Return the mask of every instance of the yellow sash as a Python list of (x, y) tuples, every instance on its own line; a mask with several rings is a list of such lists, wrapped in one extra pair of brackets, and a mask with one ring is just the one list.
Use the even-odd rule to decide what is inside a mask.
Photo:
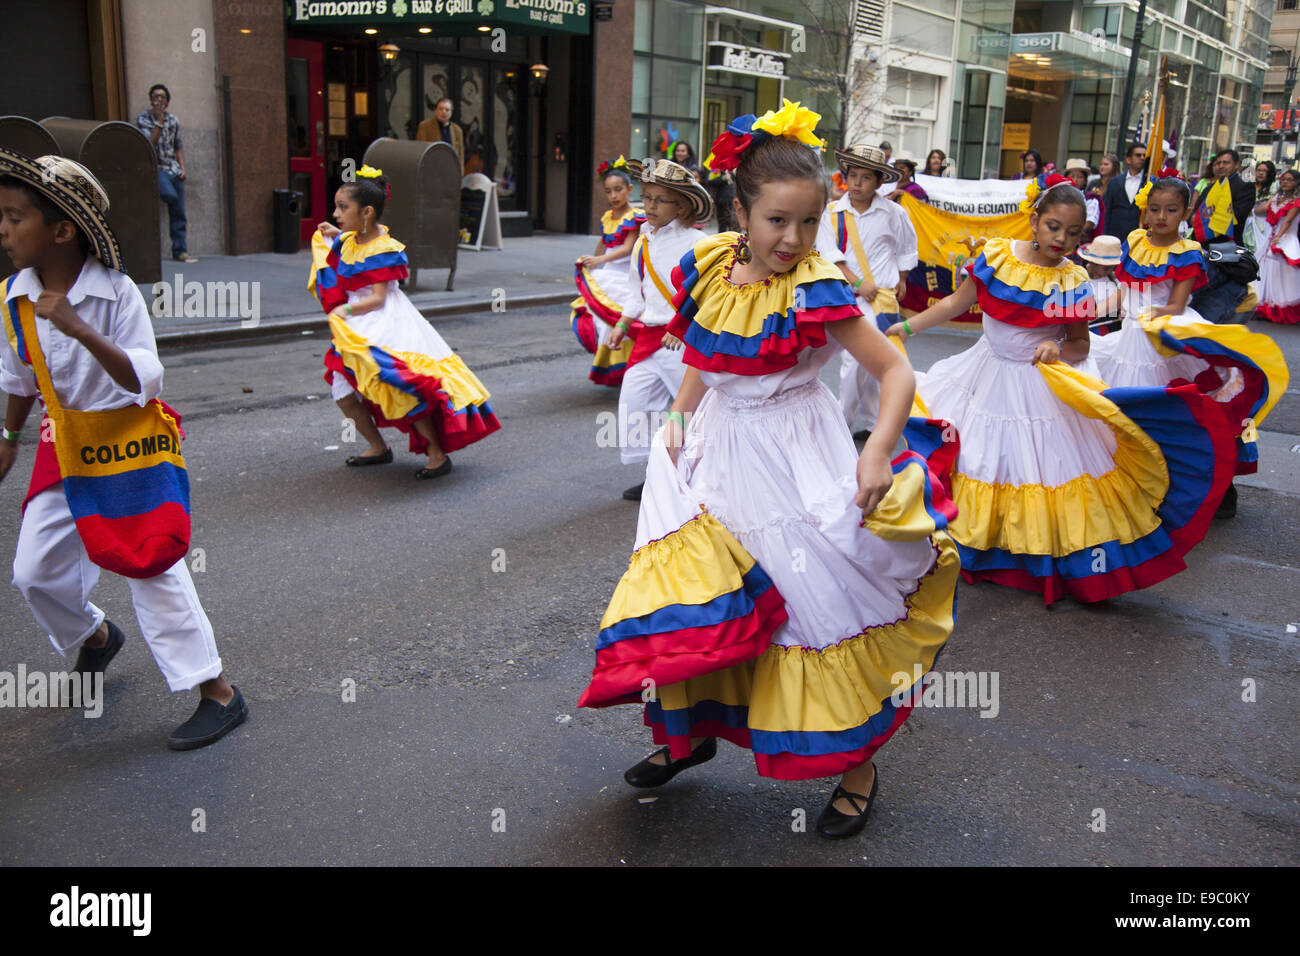
[(674, 297), (670, 289), (662, 280), (654, 268), (646, 249), (645, 237), (643, 236), (637, 239), (637, 248), (634, 253), (643, 267), (646, 274), (648, 274), (655, 286), (666, 301), (671, 304)]
[[(860, 274), (871, 284), (876, 285), (860, 236), (856, 221), (856, 217), (851, 209), (843, 211), (847, 237), (860, 266)], [(899, 305), (895, 290), (877, 287), (877, 294), (870, 304), (875, 313), (894, 314), (899, 313)]]

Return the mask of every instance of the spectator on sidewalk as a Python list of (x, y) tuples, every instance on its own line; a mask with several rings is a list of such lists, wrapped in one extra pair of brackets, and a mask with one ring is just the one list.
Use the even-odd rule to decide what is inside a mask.
[(170, 235), (173, 259), (183, 262), (199, 261), (187, 252), (186, 232), (187, 224), (184, 199), (184, 183), (187, 177), (183, 153), (179, 120), (169, 112), (170, 93), (166, 85), (156, 84), (149, 91), (150, 108), (136, 116), (136, 125), (150, 141), (156, 152), (160, 198), (168, 206)]
[(426, 142), (446, 142), (452, 147), (456, 154), (459, 168), (464, 172), (465, 166), (463, 131), (459, 124), (452, 122), (453, 103), (449, 97), (443, 97), (436, 102), (434, 115), (420, 122), (415, 139)]

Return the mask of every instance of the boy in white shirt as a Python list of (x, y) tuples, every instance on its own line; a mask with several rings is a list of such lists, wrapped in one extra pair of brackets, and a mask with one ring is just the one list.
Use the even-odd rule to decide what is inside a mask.
[[(838, 265), (857, 295), (858, 305), (866, 315), (874, 314), (882, 332), (900, 319), (898, 299), (904, 294), (906, 273), (918, 264), (917, 237), (909, 217), (899, 204), (886, 200), (878, 191), (883, 183), (896, 183), (901, 175), (889, 165), (883, 151), (871, 146), (856, 145), (834, 151), (848, 191), (830, 204), (824, 210), (815, 249), (830, 262)], [(851, 431), (860, 414), (866, 425), (866, 431), (855, 433), (855, 438), (868, 437), (876, 425), (879, 406), (879, 384), (846, 352), (842, 357), (840, 399), (847, 423)]]
[[(610, 334), (608, 346), (616, 350), (625, 336), (631, 336), (635, 342), (620, 389), (618, 414), (622, 463), (645, 466), (658, 419), (670, 409), (684, 377), (683, 342), (664, 330), (675, 314), (672, 272), (703, 235), (691, 224), (708, 220), (712, 214), (711, 196), (685, 168), (671, 161), (647, 159), (644, 163), (628, 161), (629, 170), (642, 181), (642, 199), (647, 221), (640, 226), (640, 235), (630, 257), (628, 291), (621, 320)], [(643, 482), (622, 492), (625, 499), (640, 501)]]
[[(20, 272), (3, 283), (0, 315), (6, 333), (0, 346), (0, 387), (8, 396), (0, 447), (0, 481), (16, 463), (20, 432), (41, 390), (35, 370), (43, 356), (53, 394), (43, 399), (69, 411), (98, 412), (147, 405), (160, 394), (163, 374), (146, 305), (137, 287), (123, 272), (119, 246), (107, 222), (108, 197), (94, 176), (79, 164), (55, 155), (32, 159), (0, 147), (0, 241)], [(124, 643), (124, 634), (88, 599), (100, 570), (89, 558), (67, 500), (53, 443), (59, 441), (58, 433), (38, 444), (32, 480), (25, 502), (14, 564), (14, 583), (61, 656), (78, 649), (77, 672), (101, 674)], [(240, 692), (225, 679), (212, 632), (183, 558), (158, 575), (128, 578), (140, 629), (173, 692), (198, 687), (201, 701), (194, 715), (171, 734), (169, 748), (187, 751), (213, 743), (247, 718), (247, 707)], [(135, 483), (144, 472), (128, 470), (114, 477)]]

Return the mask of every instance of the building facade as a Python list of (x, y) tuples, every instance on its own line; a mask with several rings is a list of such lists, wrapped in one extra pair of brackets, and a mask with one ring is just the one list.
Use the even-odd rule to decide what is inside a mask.
[(1257, 159), (1268, 159), (1288, 165), (1294, 164), (1297, 153), (1296, 143), (1300, 122), (1300, 109), (1297, 105), (1295, 91), (1296, 72), (1300, 65), (1300, 0), (1274, 0), (1275, 5), (1269, 38), (1269, 65), (1265, 76), (1257, 130), (1255, 153)]

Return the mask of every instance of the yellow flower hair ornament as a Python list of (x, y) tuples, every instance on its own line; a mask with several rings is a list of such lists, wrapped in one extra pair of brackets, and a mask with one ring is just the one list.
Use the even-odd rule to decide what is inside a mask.
[(1021, 203), (1019, 208), (1023, 213), (1028, 214), (1035, 212), (1037, 207), (1046, 193), (1057, 186), (1074, 186), (1073, 181), (1068, 177), (1053, 173), (1041, 175), (1029, 181), (1026, 190), (1026, 197)]
[(383, 175), (382, 170), (372, 167), (367, 164), (362, 166), (356, 173), (356, 176), (370, 179), (377, 178)]
[(790, 138), (818, 150), (826, 145), (825, 141), (815, 135), (816, 124), (820, 121), (822, 115), (785, 99), (781, 111), (769, 111), (759, 118), (752, 113), (737, 117), (714, 142), (704, 165), (712, 172), (735, 170), (744, 151), (752, 145), (774, 136)]
[(1149, 199), (1149, 195), (1153, 186), (1153, 181), (1149, 180), (1137, 193), (1134, 200), (1134, 205), (1145, 212), (1148, 205)]

